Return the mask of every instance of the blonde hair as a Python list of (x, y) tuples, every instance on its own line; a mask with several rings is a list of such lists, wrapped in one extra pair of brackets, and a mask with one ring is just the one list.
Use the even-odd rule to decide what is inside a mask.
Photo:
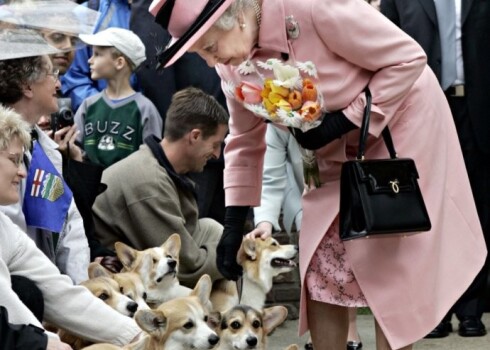
[(29, 124), (22, 120), (21, 116), (16, 112), (13, 109), (0, 105), (0, 150), (4, 150), (7, 149), (14, 138), (18, 138), (26, 149), (29, 147), (31, 139), (30, 132), (30, 128)]

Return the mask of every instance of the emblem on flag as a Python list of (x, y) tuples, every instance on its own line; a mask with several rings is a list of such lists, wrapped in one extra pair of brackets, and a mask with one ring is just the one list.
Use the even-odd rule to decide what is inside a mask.
[(32, 152), (32, 159), (28, 171), (26, 182), (26, 190), (24, 198), (23, 209), (27, 225), (40, 228), (59, 233), (62, 229), (73, 196), (71, 191), (47, 156), (37, 141)]

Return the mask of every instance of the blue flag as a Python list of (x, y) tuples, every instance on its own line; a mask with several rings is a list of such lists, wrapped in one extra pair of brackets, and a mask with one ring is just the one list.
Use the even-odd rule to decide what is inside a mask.
[(35, 142), (32, 154), (32, 159), (28, 171), (26, 182), (26, 190), (23, 205), (23, 210), (27, 225), (55, 232), (60, 233), (63, 227), (73, 195), (71, 191), (47, 156), (38, 142)]

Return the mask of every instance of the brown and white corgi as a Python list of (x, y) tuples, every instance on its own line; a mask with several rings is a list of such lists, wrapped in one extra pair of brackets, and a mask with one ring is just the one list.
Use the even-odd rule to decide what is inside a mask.
[[(123, 272), (114, 274), (106, 269), (100, 264), (96, 262), (92, 262), (89, 266), (89, 275), (90, 279), (82, 283), (82, 284), (93, 292), (92, 293), (101, 298), (101, 294), (97, 290), (97, 278), (110, 278), (116, 282), (117, 292), (128, 298), (133, 302), (125, 309), (123, 305), (111, 302), (109, 298), (104, 301), (122, 314), (133, 317), (136, 309), (129, 314), (124, 310), (132, 309), (135, 307), (132, 303), (136, 303), (137, 310), (144, 309), (150, 309), (146, 302), (147, 294), (142, 280), (139, 274), (132, 272)], [(141, 261), (141, 271), (150, 271), (151, 260), (148, 258)], [(113, 293), (114, 297), (118, 297), (116, 293)], [(94, 293), (94, 289), (97, 293), (97, 294)]]
[(85, 349), (90, 350), (111, 350), (115, 349), (136, 350), (161, 350), (165, 349), (178, 350), (205, 350), (214, 348), (219, 343), (219, 337), (214, 330), (211, 329), (208, 323), (209, 312), (203, 305), (208, 301), (212, 286), (211, 280), (209, 275), (203, 275), (191, 292), (189, 296), (177, 298), (164, 303), (154, 310), (141, 310), (136, 313), (135, 320), (141, 328), (146, 334), (139, 340), (122, 348), (107, 344), (96, 344)]
[[(170, 236), (160, 247), (149, 248), (141, 251), (136, 250), (121, 242), (116, 242), (115, 245), (116, 254), (124, 267), (123, 271), (131, 271), (139, 274), (143, 282), (147, 295), (147, 302), (151, 307), (155, 307), (162, 303), (175, 298), (189, 295), (192, 290), (180, 284), (177, 277), (181, 244), (180, 236), (175, 233)], [(146, 256), (150, 256), (150, 267), (149, 271), (143, 268), (142, 260)]]
[[(148, 305), (144, 302), (145, 294), (143, 283), (137, 274), (128, 272), (114, 275), (99, 263), (93, 262), (89, 266), (88, 273), (89, 279), (79, 284), (90, 290), (90, 291), (95, 296), (120, 313), (129, 317), (133, 317), (137, 310), (145, 309), (149, 309)], [(90, 342), (72, 334), (60, 328), (58, 333), (62, 341), (70, 345), (74, 349), (80, 349), (90, 344)]]
[(259, 311), (249, 306), (240, 304), (232, 308), (222, 315), (221, 325), (219, 333), (221, 339), (219, 345), (218, 350), (262, 350), (266, 349), (267, 337), (276, 327), (283, 323), (286, 318), (288, 313), (286, 308), (282, 306), (273, 306)]
[(238, 253), (237, 258), (238, 263), (243, 267), (243, 284), (240, 304), (248, 305), (260, 311), (264, 307), (267, 293), (272, 289), (273, 282), (273, 278), (283, 273), (292, 271), (296, 266), (294, 260), (298, 253), (298, 246), (294, 245), (280, 245), (272, 236), (264, 240), (260, 238), (253, 239), (249, 238), (244, 239)]

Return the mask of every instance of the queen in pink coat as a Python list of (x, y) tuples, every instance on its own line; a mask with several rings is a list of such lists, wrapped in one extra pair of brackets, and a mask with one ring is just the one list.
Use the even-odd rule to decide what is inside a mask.
[[(344, 349), (346, 344), (348, 323), (347, 306), (369, 306), (375, 316), (378, 349), (412, 349), (412, 344), (431, 331), (470, 284), (485, 262), (486, 250), (451, 113), (436, 78), (426, 63), (426, 56), (418, 44), (362, 0), (155, 0), (149, 10), (174, 38), (160, 58), (160, 65), (169, 66), (186, 51), (195, 51), (220, 73), (230, 112), (230, 133), (226, 140), (224, 177), (227, 212), (224, 232), (218, 251), (218, 265), (225, 278), (236, 279), (241, 271), (235, 259), (248, 206), (260, 206), (261, 182), (265, 146), (266, 118), (279, 124), (300, 127), (304, 124), (291, 125), (278, 110), (289, 108), (266, 91), (271, 78), (282, 81), (288, 89), (287, 80), (299, 72), (304, 83), (307, 77), (318, 92), (312, 113), (320, 106), (323, 117), (320, 127), (327, 131), (325, 135), (312, 130), (297, 133), (320, 144), (314, 152), (318, 165), (320, 182), (315, 186), (313, 181), (303, 195), (303, 217), (300, 239), (300, 268), (302, 283), (300, 322), (300, 334), (310, 329), (315, 349)], [(338, 238), (339, 180), (342, 163), (355, 157), (365, 101), (364, 89), (367, 85), (372, 93), (373, 101), (366, 158), (387, 158), (388, 154), (380, 134), (386, 125), (390, 128), (398, 155), (415, 159), (420, 178), (419, 182), (432, 223), (431, 231), (405, 237), (373, 238), (343, 242)]]

